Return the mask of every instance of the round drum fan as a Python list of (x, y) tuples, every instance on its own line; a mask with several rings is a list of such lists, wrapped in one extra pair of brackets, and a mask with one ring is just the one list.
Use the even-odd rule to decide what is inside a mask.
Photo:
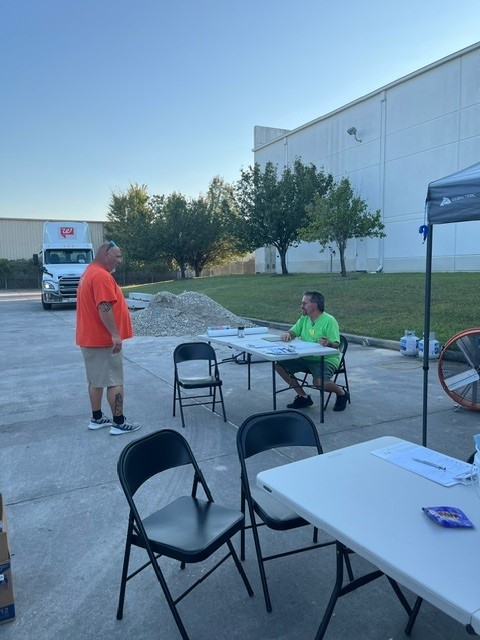
[(480, 410), (480, 328), (473, 328), (461, 332), (452, 337), (445, 345), (440, 354), (438, 364), (438, 374), (441, 385), (447, 394), (458, 404), (472, 410)]

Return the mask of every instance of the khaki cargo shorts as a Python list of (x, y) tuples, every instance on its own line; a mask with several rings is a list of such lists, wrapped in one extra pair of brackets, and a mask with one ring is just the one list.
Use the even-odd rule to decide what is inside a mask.
[(88, 383), (92, 386), (98, 388), (105, 388), (117, 386), (123, 386), (124, 382), (123, 363), (123, 354), (121, 350), (119, 353), (112, 353), (112, 347), (81, 347), (82, 354), (84, 358)]

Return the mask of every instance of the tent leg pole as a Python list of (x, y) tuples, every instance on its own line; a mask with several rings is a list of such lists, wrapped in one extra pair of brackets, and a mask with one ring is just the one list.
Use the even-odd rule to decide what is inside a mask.
[(426, 264), (425, 295), (424, 334), (423, 335), (424, 342), (423, 363), (423, 408), (422, 431), (422, 445), (427, 447), (427, 423), (428, 401), (428, 387), (429, 365), (429, 346), (430, 324), (431, 292), (432, 253), (433, 235), (433, 225), (429, 224), (428, 229), (427, 241)]

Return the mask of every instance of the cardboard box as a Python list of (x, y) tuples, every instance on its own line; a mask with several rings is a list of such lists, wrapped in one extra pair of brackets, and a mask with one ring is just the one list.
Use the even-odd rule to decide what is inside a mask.
[(2, 494), (0, 492), (0, 624), (13, 621), (15, 617), (15, 610), (13, 594), (12, 575), (9, 549), (8, 542), (8, 532)]

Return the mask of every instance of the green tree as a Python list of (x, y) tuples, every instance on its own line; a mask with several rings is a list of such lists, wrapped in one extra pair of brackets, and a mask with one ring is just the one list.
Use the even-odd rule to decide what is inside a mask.
[(4, 288), (7, 289), (8, 287), (7, 281), (7, 277), (11, 270), (11, 264), (9, 260), (5, 259), (1, 258), (3, 259), (0, 259), (0, 275), (3, 276), (4, 284)]
[(155, 218), (154, 227), (154, 233), (157, 251), (162, 255), (168, 257), (176, 262), (180, 270), (182, 279), (186, 278), (186, 272), (192, 239), (194, 232), (192, 225), (195, 221), (192, 215), (192, 210), (186, 198), (181, 194), (175, 192), (167, 196), (152, 196), (151, 203)]
[(133, 278), (143, 280), (149, 277), (148, 274), (165, 274), (170, 273), (172, 266), (172, 260), (165, 261), (160, 251), (155, 233), (155, 216), (146, 185), (131, 184), (126, 192), (113, 192), (110, 201), (106, 227), (107, 239), (113, 239), (122, 249), (122, 263), (117, 269), (116, 274), (117, 280), (125, 284)]
[(153, 196), (151, 201), (155, 217), (155, 235), (160, 253), (173, 259), (180, 269), (181, 277), (185, 278), (187, 267), (191, 267), (198, 278), (205, 266), (212, 266), (220, 263), (232, 256), (235, 250), (234, 243), (229, 223), (234, 200), (231, 186), (217, 176), (211, 181), (207, 194), (188, 201), (182, 194), (174, 193), (169, 196)]
[(187, 259), (188, 265), (194, 270), (196, 277), (200, 276), (203, 269), (207, 266), (211, 267), (223, 263), (235, 255), (235, 243), (229, 223), (234, 206), (234, 199), (232, 187), (216, 175), (211, 182), (206, 196), (193, 199), (190, 204), (194, 218), (194, 235), (190, 254)]
[(380, 210), (370, 213), (366, 202), (355, 194), (348, 178), (343, 178), (340, 182), (333, 185), (326, 196), (316, 196), (313, 204), (309, 206), (307, 212), (309, 224), (300, 230), (299, 238), (306, 241), (318, 241), (322, 251), (329, 243), (334, 243), (338, 246), (342, 277), (346, 277), (345, 256), (348, 240), (352, 238), (375, 237), (385, 237), (384, 228)]
[(109, 239), (113, 239), (122, 249), (125, 264), (131, 261), (150, 263), (155, 260), (156, 250), (156, 241), (153, 230), (154, 215), (146, 185), (131, 184), (126, 192), (112, 192), (110, 204), (108, 208), (106, 230)]
[(282, 274), (288, 274), (286, 257), (289, 247), (297, 245), (299, 240), (298, 231), (308, 223), (307, 207), (313, 203), (315, 196), (320, 197), (326, 193), (333, 182), (333, 177), (316, 168), (314, 164), (304, 165), (300, 159), (296, 159), (291, 167), (286, 167), (279, 178), (277, 166), (269, 161), (262, 172), (258, 163), (246, 170), (241, 170), (241, 177), (236, 186), (237, 211), (234, 220), (234, 226), (239, 245), (244, 250), (254, 250), (262, 246), (274, 245), (280, 255)]

